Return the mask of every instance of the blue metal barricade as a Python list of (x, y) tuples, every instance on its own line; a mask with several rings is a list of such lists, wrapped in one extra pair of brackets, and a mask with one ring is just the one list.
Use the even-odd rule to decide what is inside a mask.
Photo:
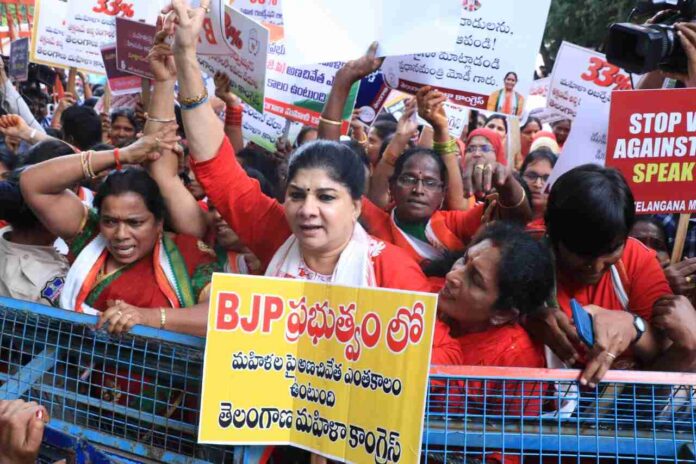
[[(140, 459), (173, 463), (225, 463), (233, 461), (235, 448), (198, 445), (196, 440), (201, 386), (204, 339), (142, 327), (118, 338), (93, 329), (95, 317), (0, 297), (0, 399), (19, 398), (41, 402), (51, 413), (50, 431), (45, 436), (53, 457), (72, 448), (73, 455), (83, 455), (77, 462), (132, 463)], [(693, 406), (696, 375), (611, 371), (598, 389), (582, 391), (577, 384), (578, 371), (435, 366), (431, 370), (429, 395), (424, 424), (422, 461), (431, 463), (526, 462), (550, 463), (584, 462), (694, 462), (696, 435)]]

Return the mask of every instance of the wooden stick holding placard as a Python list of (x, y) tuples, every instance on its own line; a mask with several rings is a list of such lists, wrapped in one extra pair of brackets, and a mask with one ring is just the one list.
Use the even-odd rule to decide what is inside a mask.
[(102, 110), (106, 115), (110, 114), (112, 96), (111, 94), (111, 90), (107, 81), (107, 83), (104, 88), (104, 93), (102, 99), (103, 106)]
[(77, 72), (77, 68), (73, 67), (70, 67), (68, 76), (67, 87), (66, 91), (69, 93), (77, 100), (76, 84)]
[(688, 227), (690, 222), (691, 214), (680, 214), (672, 255), (671, 262), (672, 264), (676, 264), (682, 260)]
[(151, 83), (150, 79), (142, 78), (141, 83), (141, 102), (143, 106), (144, 112), (148, 112), (151, 96)]

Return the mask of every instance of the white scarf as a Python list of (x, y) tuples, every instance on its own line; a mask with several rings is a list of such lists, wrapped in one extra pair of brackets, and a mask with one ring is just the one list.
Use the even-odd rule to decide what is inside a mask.
[[(356, 223), (351, 240), (342, 253), (331, 277), (331, 283), (355, 287), (373, 287), (377, 286), (372, 259), (381, 253), (384, 248), (384, 243), (376, 241), (369, 236), (362, 226)], [(265, 275), (276, 277), (298, 279), (305, 279), (301, 272), (304, 262), (297, 238), (292, 234), (277, 251), (270, 262)]]
[(391, 213), (391, 219), (394, 224), (396, 231), (402, 235), (402, 236), (422, 259), (433, 261), (443, 258), (446, 247), (441, 243), (432, 229), (431, 222), (429, 220), (425, 230), (426, 238), (432, 242), (430, 244), (410, 235), (401, 229), (396, 222), (395, 217), (395, 207)]
[[(85, 283), (90, 272), (105, 249), (107, 242), (103, 235), (99, 234), (81, 251), (72, 265), (66, 277), (63, 289), (60, 298), (60, 307), (64, 309), (81, 312), (88, 314), (96, 315), (100, 312), (83, 302), (80, 309), (76, 307), (79, 294)], [(183, 300), (171, 263), (166, 252), (160, 252), (158, 258), (159, 266), (172, 289), (176, 294), (178, 301), (170, 301), (173, 307), (178, 307)], [(160, 237), (160, 245), (159, 249), (162, 251), (164, 246)]]

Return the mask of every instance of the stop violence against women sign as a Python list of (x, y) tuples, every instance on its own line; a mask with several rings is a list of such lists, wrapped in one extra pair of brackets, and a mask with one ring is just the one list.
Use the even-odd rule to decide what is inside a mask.
[(696, 184), (694, 180), (696, 168), (696, 113), (693, 103), (696, 99), (696, 89), (662, 89), (619, 92), (614, 92), (612, 98), (606, 162), (607, 166), (615, 167), (622, 172), (634, 194), (637, 214), (676, 213), (696, 213)]

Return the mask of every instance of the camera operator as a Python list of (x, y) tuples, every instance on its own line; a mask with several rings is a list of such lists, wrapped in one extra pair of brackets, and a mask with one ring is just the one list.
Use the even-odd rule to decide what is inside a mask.
[[(688, 60), (687, 73), (667, 73), (663, 71), (653, 71), (644, 75), (638, 85), (636, 89), (651, 89), (662, 88), (666, 78), (674, 79), (682, 83), (686, 87), (696, 87), (696, 23), (677, 23), (675, 26), (679, 38)], [(647, 23), (652, 23), (652, 20)]]

